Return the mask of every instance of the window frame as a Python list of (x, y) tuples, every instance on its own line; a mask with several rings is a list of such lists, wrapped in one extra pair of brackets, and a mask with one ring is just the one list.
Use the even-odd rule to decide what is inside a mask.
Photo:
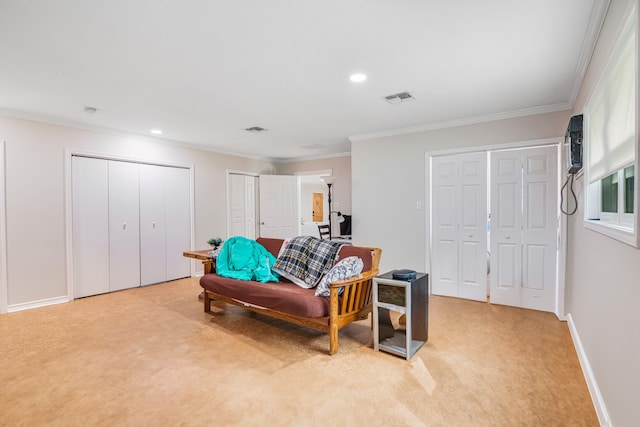
[[(599, 207), (600, 205), (599, 215), (600, 221), (604, 224), (622, 227), (633, 231), (634, 225), (634, 221), (635, 205), (634, 208), (634, 213), (625, 213), (625, 199), (626, 181), (624, 178), (624, 171), (630, 167), (634, 167), (634, 180), (635, 178), (635, 162), (624, 166), (620, 169), (610, 174), (591, 185), (599, 185), (600, 189), (600, 193), (602, 196), (602, 189), (603, 181), (610, 176), (617, 175), (617, 204), (615, 212), (602, 211), (602, 197), (600, 200)], [(634, 200), (636, 199), (635, 190), (634, 188)]]

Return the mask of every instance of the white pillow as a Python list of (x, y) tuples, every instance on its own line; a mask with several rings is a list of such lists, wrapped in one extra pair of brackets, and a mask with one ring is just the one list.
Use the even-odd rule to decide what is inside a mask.
[[(327, 297), (330, 295), (330, 284), (333, 282), (359, 275), (363, 269), (363, 260), (356, 256), (350, 256), (343, 259), (331, 268), (331, 270), (324, 275), (316, 288), (315, 295)], [(339, 295), (343, 294), (344, 288), (339, 288)]]
[(291, 239), (292, 238), (288, 238), (284, 239), (278, 254), (276, 258), (279, 258), (282, 254), (286, 248), (289, 243)]

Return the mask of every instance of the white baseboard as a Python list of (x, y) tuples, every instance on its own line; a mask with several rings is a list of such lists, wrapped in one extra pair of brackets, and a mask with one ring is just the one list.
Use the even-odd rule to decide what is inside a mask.
[(64, 303), (71, 301), (67, 296), (61, 296), (63, 297), (58, 297), (29, 302), (10, 305), (8, 307), (8, 313), (10, 313), (24, 310), (42, 307)]
[(612, 425), (606, 406), (601, 394), (594, 374), (592, 370), (577, 330), (572, 318), (571, 314), (567, 314), (567, 320), (570, 332), (582, 369), (597, 415), (601, 426), (606, 427), (611, 427)]

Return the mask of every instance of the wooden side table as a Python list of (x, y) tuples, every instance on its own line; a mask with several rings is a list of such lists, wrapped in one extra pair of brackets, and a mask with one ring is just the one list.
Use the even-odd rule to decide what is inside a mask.
[[(183, 252), (183, 256), (200, 260), (202, 261), (204, 270), (204, 274), (215, 273), (216, 269), (216, 260), (211, 257), (210, 253), (211, 249), (203, 250), (187, 251)], [(204, 298), (204, 291), (199, 294), (198, 299), (203, 300)]]
[(183, 256), (197, 259), (202, 261), (204, 268), (204, 274), (215, 273), (216, 263), (215, 259), (210, 256), (210, 249), (203, 250), (187, 251), (183, 252)]

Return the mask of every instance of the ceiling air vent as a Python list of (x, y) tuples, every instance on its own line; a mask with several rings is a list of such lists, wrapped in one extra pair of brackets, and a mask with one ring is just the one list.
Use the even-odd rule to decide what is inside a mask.
[(390, 104), (398, 104), (402, 102), (410, 101), (416, 99), (407, 91), (395, 94), (386, 96), (383, 98)]
[(263, 132), (268, 130), (266, 129), (258, 126), (255, 126), (247, 128), (244, 130), (255, 133), (258, 133)]

